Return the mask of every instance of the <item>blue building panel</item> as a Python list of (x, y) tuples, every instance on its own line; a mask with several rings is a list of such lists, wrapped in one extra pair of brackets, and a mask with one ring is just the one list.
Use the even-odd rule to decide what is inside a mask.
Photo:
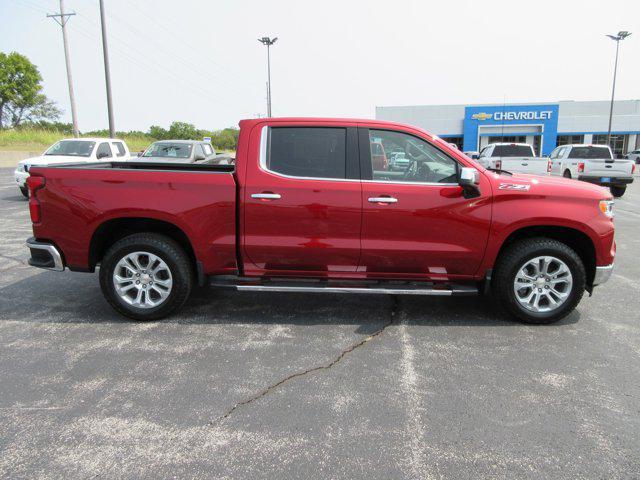
[(542, 127), (542, 132), (521, 133), (521, 135), (542, 135), (541, 154), (548, 154), (556, 147), (557, 137), (559, 105), (555, 104), (535, 105), (505, 105), (469, 106), (465, 107), (465, 115), (463, 123), (463, 151), (478, 151), (478, 141), (480, 136), (490, 135), (495, 136), (495, 132), (491, 134), (482, 132), (482, 126), (511, 126), (538, 125)]

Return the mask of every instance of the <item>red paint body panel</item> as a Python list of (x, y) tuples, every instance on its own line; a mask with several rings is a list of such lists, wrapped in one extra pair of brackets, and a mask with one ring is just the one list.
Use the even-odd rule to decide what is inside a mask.
[(86, 269), (89, 265), (89, 246), (93, 233), (105, 221), (120, 218), (150, 218), (170, 223), (181, 229), (190, 240), (197, 257), (207, 272), (229, 273), (236, 271), (235, 234), (235, 181), (231, 173), (126, 170), (114, 169), (70, 169), (34, 167), (31, 174), (46, 176), (46, 187), (38, 192), (37, 197), (41, 205), (43, 222), (33, 226), (35, 238), (53, 241), (63, 252), (67, 265)]
[[(318, 119), (282, 119), (241, 120), (235, 174), (212, 172), (32, 167), (31, 175), (46, 177), (46, 186), (36, 193), (43, 219), (33, 227), (35, 237), (55, 243), (63, 253), (67, 266), (89, 268), (89, 246), (95, 230), (106, 221), (119, 218), (150, 218), (169, 222), (182, 230), (189, 239), (205, 274), (242, 273), (253, 276), (308, 276), (328, 278), (397, 278), (443, 280), (480, 280), (494, 264), (501, 248), (509, 236), (521, 228), (549, 225), (573, 228), (587, 235), (594, 245), (597, 265), (610, 265), (615, 254), (613, 222), (598, 211), (598, 201), (612, 198), (607, 190), (590, 184), (560, 178), (494, 174), (443, 141), (413, 126), (370, 120)], [(327, 126), (381, 128), (410, 133), (429, 141), (463, 165), (480, 171), (480, 197), (466, 199), (457, 185), (291, 178), (268, 171), (260, 167), (260, 131), (264, 125), (295, 126)], [(390, 195), (399, 199), (398, 204), (370, 204), (368, 197)], [(264, 201), (250, 197), (253, 193), (279, 192), (281, 199)], [(524, 185), (523, 190), (506, 189), (505, 185)]]

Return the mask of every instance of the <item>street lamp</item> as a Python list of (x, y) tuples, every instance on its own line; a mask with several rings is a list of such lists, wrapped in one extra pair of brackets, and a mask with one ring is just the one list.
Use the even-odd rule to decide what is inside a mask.
[(268, 37), (263, 37), (257, 40), (267, 47), (268, 72), (267, 97), (267, 117), (271, 117), (271, 90), (270, 69), (270, 46), (274, 44), (277, 40), (277, 37), (272, 39)]
[(631, 35), (631, 32), (623, 31), (619, 31), (617, 35), (605, 35), (616, 42), (616, 51), (614, 69), (614, 73), (611, 99), (609, 120), (607, 138), (607, 145), (611, 146), (610, 145), (612, 122), (612, 117), (614, 101), (616, 80), (617, 71), (618, 55), (619, 45), (620, 41), (626, 38)]

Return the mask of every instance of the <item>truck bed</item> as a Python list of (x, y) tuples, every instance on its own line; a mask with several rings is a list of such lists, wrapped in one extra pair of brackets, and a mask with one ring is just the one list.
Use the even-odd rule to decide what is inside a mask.
[(66, 255), (65, 262), (71, 269), (92, 270), (96, 262), (88, 255), (94, 242), (109, 236), (111, 222), (123, 222), (144, 219), (165, 224), (182, 232), (188, 239), (204, 273), (233, 273), (237, 270), (236, 255), (236, 184), (233, 165), (192, 165), (161, 163), (156, 164), (114, 161), (60, 166), (32, 167), (30, 175), (44, 177), (47, 185), (37, 194), (43, 221), (34, 225), (34, 233), (37, 239), (54, 240)]

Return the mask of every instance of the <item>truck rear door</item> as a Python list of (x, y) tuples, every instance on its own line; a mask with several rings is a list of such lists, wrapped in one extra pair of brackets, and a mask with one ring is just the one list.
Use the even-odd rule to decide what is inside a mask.
[(245, 259), (245, 274), (250, 275), (269, 274), (273, 275), (306, 274), (316, 276), (331, 272), (355, 272), (359, 263), (362, 203), (357, 150), (357, 130), (355, 125), (345, 125), (332, 122), (271, 122), (256, 125), (251, 131), (246, 179), (242, 191), (243, 211), (242, 249)]
[(523, 145), (513, 144), (511, 145), (496, 145), (492, 158), (492, 168), (499, 168), (510, 171), (515, 172), (534, 174), (547, 174), (548, 160), (536, 157), (533, 148), (528, 145)]
[(633, 161), (622, 159), (614, 159), (610, 149), (604, 145), (587, 145), (585, 146), (574, 146), (569, 153), (568, 159), (572, 164), (577, 162), (577, 170), (579, 175), (591, 177), (601, 177), (603, 183), (609, 182), (607, 179), (623, 176), (631, 176)]

